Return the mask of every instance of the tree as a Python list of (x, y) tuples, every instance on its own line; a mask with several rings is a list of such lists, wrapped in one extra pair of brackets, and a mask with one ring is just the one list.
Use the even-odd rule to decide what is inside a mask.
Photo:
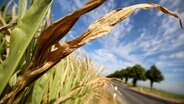
[(127, 67), (124, 71), (123, 76), (125, 79), (125, 83), (126, 85), (130, 76), (130, 73), (131, 67)]
[(107, 77), (112, 78), (118, 78), (122, 80), (123, 76), (123, 71), (122, 70), (118, 70), (113, 73), (107, 76)]
[(154, 81), (155, 82), (159, 82), (165, 79), (164, 78), (164, 77), (158, 68), (154, 65), (152, 65), (150, 69), (146, 71), (146, 78), (150, 80), (150, 86), (152, 90), (153, 86)]
[(130, 77), (134, 79), (133, 80), (132, 83), (133, 81), (133, 86), (137, 86), (137, 81), (140, 80), (145, 80), (146, 79), (145, 74), (145, 70), (141, 65), (137, 64), (138, 65), (135, 65), (131, 68), (130, 73)]
[(123, 80), (124, 76), (124, 69), (120, 69), (122, 70), (118, 71), (118, 75), (119, 77), (118, 78), (122, 80)]

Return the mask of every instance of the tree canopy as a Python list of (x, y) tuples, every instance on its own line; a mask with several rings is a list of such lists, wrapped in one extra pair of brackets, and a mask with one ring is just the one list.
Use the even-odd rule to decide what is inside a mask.
[(131, 67), (127, 67), (124, 71), (123, 69), (124, 73), (123, 77), (125, 78), (125, 85), (127, 83), (129, 78), (130, 78), (130, 73)]
[(158, 68), (154, 65), (152, 65), (150, 69), (146, 71), (146, 75), (145, 73), (147, 79), (151, 80), (150, 81), (150, 86), (152, 89), (153, 86), (154, 81), (155, 82), (159, 82), (163, 80), (164, 80), (164, 78), (162, 74)]
[(123, 71), (122, 70), (118, 70), (113, 73), (107, 76), (107, 77), (112, 78), (117, 78), (122, 79), (123, 77)]
[(145, 70), (141, 65), (137, 64), (133, 66), (130, 71), (130, 77), (133, 78), (133, 86), (136, 86), (138, 80), (146, 80), (145, 74)]

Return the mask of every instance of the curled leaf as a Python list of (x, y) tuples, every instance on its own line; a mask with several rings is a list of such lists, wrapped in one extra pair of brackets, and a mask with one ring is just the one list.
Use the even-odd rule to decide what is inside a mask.
[(50, 47), (52, 45), (56, 43), (65, 36), (72, 27), (77, 21), (80, 17), (82, 15), (94, 9), (106, 1), (107, 0), (92, 0), (94, 1), (90, 1), (84, 5), (84, 6), (70, 14), (62, 18), (58, 21), (54, 23), (50, 26), (44, 31), (43, 32), (40, 36), (38, 40), (38, 50), (37, 55), (35, 60), (39, 60), (37, 62), (38, 64), (42, 64), (44, 62), (39, 62), (44, 55), (45, 57), (45, 55), (47, 51)]

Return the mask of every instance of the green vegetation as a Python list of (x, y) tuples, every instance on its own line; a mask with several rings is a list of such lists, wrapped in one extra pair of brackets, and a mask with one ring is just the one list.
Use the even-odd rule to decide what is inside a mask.
[[(135, 88), (136, 87), (132, 88), (138, 91), (142, 90), (140, 91), (148, 94), (152, 94), (158, 96), (159, 96), (170, 99), (170, 100), (183, 101), (184, 101), (184, 95), (177, 94), (170, 92), (158, 89), (155, 88), (151, 89), (147, 87), (142, 86), (138, 86)], [(131, 87), (130, 84), (129, 86)]]
[(140, 80), (145, 80), (146, 79), (145, 76), (145, 69), (140, 65), (134, 65), (131, 69), (129, 75), (130, 73), (130, 78), (133, 78), (133, 82), (132, 80), (133, 86), (137, 86), (137, 81)]
[[(102, 89), (103, 91), (106, 84), (108, 84), (108, 80), (103, 78), (100, 78), (97, 72), (95, 72), (93, 67), (89, 59), (78, 58), (74, 55), (70, 55), (59, 63), (54, 67), (35, 82), (30, 89), (33, 88), (32, 92), (28, 90), (27, 94), (28, 93), (31, 93), (31, 95), (25, 95), (20, 99), (26, 99), (20, 102), (23, 103), (30, 103), (34, 104), (47, 103), (57, 103), (71, 104), (75, 103), (78, 104), (80, 103), (85, 104), (86, 102), (90, 102), (94, 99), (96, 99), (96, 102), (99, 102), (103, 96), (100, 96)], [(89, 95), (93, 96), (94, 97), (89, 97)], [(99, 96), (95, 96), (98, 95), (100, 95)]]
[(122, 70), (123, 74), (123, 76), (125, 79), (125, 84), (127, 84), (129, 78), (131, 77), (130, 72), (131, 71), (131, 67), (128, 67), (124, 70)]
[(113, 73), (107, 76), (107, 77), (111, 78), (116, 77), (114, 78), (118, 78), (122, 80), (123, 78), (122, 73), (123, 75), (123, 71), (122, 70), (120, 71), (116, 70), (118, 71), (116, 71)]
[(126, 85), (129, 78), (130, 78), (134, 79), (132, 81), (132, 85), (135, 87), (137, 85), (137, 81), (140, 80), (146, 81), (144, 80), (149, 79), (150, 81), (150, 85), (152, 90), (153, 84), (155, 82), (159, 82), (163, 80), (164, 80), (164, 78), (159, 69), (154, 65), (152, 65), (150, 69), (146, 71), (145, 72), (145, 67), (144, 69), (141, 65), (137, 64), (138, 65), (134, 65), (133, 67), (128, 67), (124, 69), (118, 70), (120, 71), (115, 71), (115, 72), (107, 76), (107, 77), (112, 78), (118, 78), (122, 80), (123, 80), (124, 77), (125, 79), (125, 83)]
[[(34, 87), (32, 94), (33, 94), (31, 101), (34, 104), (40, 104), (41, 102), (50, 103), (58, 103), (71, 104), (75, 103), (77, 104), (81, 103), (84, 104), (87, 102), (92, 102), (94, 98), (98, 100), (97, 101), (101, 100), (102, 95), (101, 97), (100, 95), (102, 90), (104, 90), (105, 85), (109, 83), (107, 79), (99, 77), (99, 73), (95, 72), (93, 67), (92, 64), (89, 59), (78, 58), (74, 55), (70, 55), (55, 66), (53, 70), (50, 70), (50, 71), (35, 82)], [(89, 95), (93, 95), (93, 97), (89, 97)], [(28, 103), (28, 100), (25, 102)]]
[(151, 80), (150, 81), (150, 86), (152, 90), (153, 87), (153, 83), (155, 82), (159, 82), (163, 80), (164, 80), (164, 78), (162, 74), (158, 68), (154, 65), (150, 67), (152, 68), (146, 71), (146, 75), (147, 79)]

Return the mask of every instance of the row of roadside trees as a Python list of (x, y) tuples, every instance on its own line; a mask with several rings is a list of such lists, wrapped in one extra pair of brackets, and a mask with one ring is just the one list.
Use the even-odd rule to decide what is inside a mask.
[(147, 79), (150, 80), (150, 86), (152, 90), (153, 86), (154, 81), (155, 82), (159, 82), (165, 79), (164, 78), (164, 77), (159, 69), (154, 65), (153, 65), (149, 68), (151, 69), (145, 70), (145, 68), (138, 64), (136, 65), (135, 65), (132, 67), (128, 67), (124, 69), (118, 70), (111, 74), (106, 77), (113, 78), (118, 78), (122, 80), (125, 79), (125, 83), (126, 85), (128, 81), (131, 77), (133, 79), (132, 82), (133, 86), (137, 86), (137, 81), (142, 80), (142, 81), (146, 81)]

